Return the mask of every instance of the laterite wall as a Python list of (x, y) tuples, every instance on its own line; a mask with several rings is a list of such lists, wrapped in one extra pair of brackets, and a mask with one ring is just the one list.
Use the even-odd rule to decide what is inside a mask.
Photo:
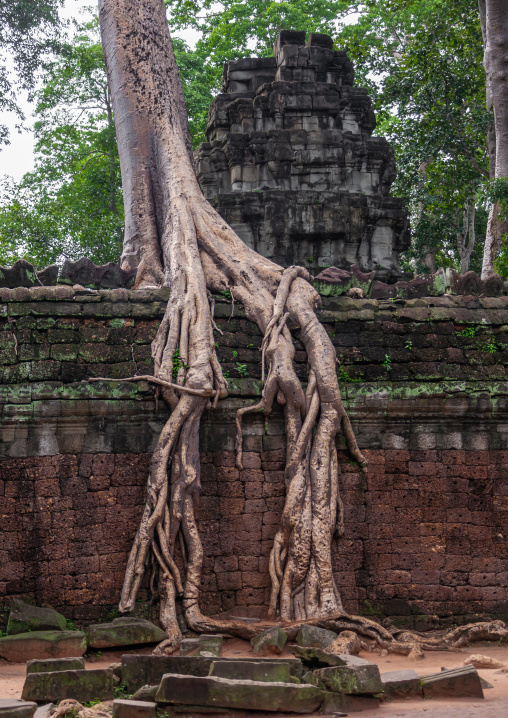
[[(341, 484), (346, 514), (346, 534), (334, 548), (336, 578), (348, 610), (394, 617), (399, 624), (422, 628), (435, 622), (452, 623), (477, 613), (508, 617), (508, 381), (508, 298), (445, 297), (388, 302), (325, 297), (321, 316), (342, 360), (341, 388), (361, 446), (370, 461), (365, 475), (341, 450)], [(39, 604), (50, 604), (79, 623), (107, 616), (117, 604), (127, 555), (140, 518), (150, 452), (167, 415), (146, 383), (86, 383), (88, 376), (118, 378), (151, 372), (150, 345), (167, 302), (166, 292), (117, 290), (75, 294), (70, 287), (0, 290), (0, 599), (6, 607), (12, 596), (28, 596)], [(234, 469), (234, 418), (236, 409), (260, 395), (259, 331), (225, 300), (217, 303), (218, 354), (230, 378), (230, 396), (202, 422), (202, 493), (199, 520), (204, 547), (203, 610), (212, 613), (231, 611), (237, 615), (264, 615), (269, 584), (267, 561), (284, 500), (284, 417), (277, 411), (267, 420), (249, 416), (245, 423), (245, 471)], [(297, 345), (296, 366), (303, 380), (306, 375), (305, 352)]]

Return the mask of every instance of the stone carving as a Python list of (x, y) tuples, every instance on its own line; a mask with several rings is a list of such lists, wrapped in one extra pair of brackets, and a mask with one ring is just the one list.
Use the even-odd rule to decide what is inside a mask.
[(356, 264), (351, 266), (349, 271), (335, 267), (326, 268), (315, 277), (314, 286), (318, 293), (324, 296), (337, 296), (344, 295), (356, 297), (355, 288), (362, 289), (362, 296), (380, 300), (389, 299), (411, 299), (441, 296), (445, 294), (493, 297), (501, 296), (506, 293), (507, 288), (501, 277), (497, 274), (493, 275), (486, 280), (482, 280), (473, 270), (462, 275), (450, 268), (445, 269), (441, 268), (434, 274), (418, 275), (408, 281), (400, 281), (390, 284), (374, 279), (375, 272), (368, 273), (362, 273)]
[(122, 270), (119, 265), (112, 262), (102, 265), (95, 265), (92, 261), (84, 257), (76, 261), (66, 260), (61, 270), (59, 278), (59, 283), (70, 284), (72, 285), (79, 284), (85, 287), (97, 289), (110, 289), (126, 287), (132, 285), (136, 272), (130, 271)]
[(305, 43), (305, 32), (283, 31), (275, 42), (273, 58), (248, 58), (225, 64), (222, 92), (215, 98), (210, 108), (206, 142), (196, 150), (196, 170), (204, 194), (245, 242), (263, 255), (282, 265), (301, 264), (316, 272), (327, 266), (346, 268), (356, 262), (363, 271), (376, 270), (377, 279), (399, 278), (398, 253), (409, 246), (409, 234), (407, 213), (401, 200), (388, 195), (396, 173), (393, 153), (385, 138), (371, 136), (376, 124), (371, 102), (365, 89), (353, 87), (354, 69), (345, 52), (333, 50), (332, 37), (312, 33)]

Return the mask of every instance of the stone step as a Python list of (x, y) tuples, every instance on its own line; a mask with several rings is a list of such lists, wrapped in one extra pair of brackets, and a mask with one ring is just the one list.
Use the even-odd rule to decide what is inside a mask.
[(281, 661), (274, 660), (270, 661), (250, 661), (222, 660), (220, 661), (214, 661), (211, 665), (209, 673), (210, 676), (225, 678), (236, 680), (248, 680), (266, 682), (275, 682), (290, 683), (299, 680), (290, 676), (290, 669), (288, 664)]
[(80, 631), (33, 631), (0, 638), (0, 657), (8, 661), (18, 663), (24, 663), (31, 659), (61, 658), (81, 656), (86, 652), (86, 635)]
[[(145, 685), (153, 686), (159, 684), (164, 674), (170, 673), (199, 676), (205, 677), (209, 675), (210, 668), (215, 659), (209, 657), (195, 656), (164, 656), (137, 654), (122, 655), (122, 681), (126, 686), (128, 692), (133, 693)], [(290, 675), (300, 679), (303, 674), (303, 668), (300, 660), (288, 658), (281, 658), (273, 659), (256, 657), (254, 662), (283, 663), (288, 664)], [(253, 661), (251, 659), (234, 659), (235, 662)]]
[(323, 699), (322, 692), (317, 688), (308, 684), (269, 683), (260, 681), (236, 680), (214, 677), (200, 677), (171, 674), (165, 674), (162, 679), (155, 701), (160, 704), (177, 704), (262, 711), (280, 711), (300, 713), (308, 713), (318, 709)]
[(468, 665), (453, 669), (445, 670), (438, 673), (427, 676), (421, 677), (424, 698), (446, 698), (450, 697), (463, 698), (484, 698), (483, 690), (481, 685), (480, 678), (474, 666)]
[(27, 675), (22, 693), (22, 699), (40, 702), (57, 702), (69, 698), (74, 699), (82, 703), (98, 699), (102, 701), (114, 699), (114, 688), (113, 673), (111, 669), (93, 669), (91, 670), (75, 670), (59, 671), (48, 673), (31, 673)]
[(155, 702), (121, 699), (115, 699), (113, 702), (113, 718), (155, 718), (157, 706)]
[(80, 657), (68, 657), (70, 658), (46, 659), (32, 659), (27, 662), (26, 673), (43, 673), (68, 670), (79, 670), (85, 668), (84, 659)]
[(0, 718), (32, 718), (34, 715), (38, 705), (34, 702), (30, 702), (14, 699), (0, 699)]

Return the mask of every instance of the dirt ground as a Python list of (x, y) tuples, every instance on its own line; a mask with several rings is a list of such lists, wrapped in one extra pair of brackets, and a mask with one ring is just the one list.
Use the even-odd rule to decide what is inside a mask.
[[(362, 718), (508, 718), (508, 673), (500, 673), (495, 670), (479, 670), (479, 674), (494, 687), (485, 691), (485, 700), (458, 699), (448, 700), (383, 702), (378, 710), (361, 712)], [(488, 655), (508, 665), (508, 648), (483, 644), (475, 644), (472, 649), (459, 653), (427, 652), (423, 661), (409, 662), (405, 656), (389, 655), (383, 658), (375, 654), (362, 652), (360, 656), (378, 665), (381, 672), (409, 669), (413, 669), (421, 676), (440, 671), (441, 667), (452, 668), (460, 666), (469, 655), (476, 654)], [(0, 698), (20, 698), (25, 676), (25, 664), (10, 664), (0, 660)], [(236, 639), (227, 639), (224, 643), (223, 656), (229, 658), (254, 656), (247, 642)], [(111, 663), (121, 660), (121, 655), (127, 651), (105, 650), (98, 656), (90, 656), (85, 659), (86, 668), (105, 667)], [(132, 649), (129, 653), (149, 653), (150, 649)], [(286, 651), (280, 657), (291, 657), (290, 652)]]

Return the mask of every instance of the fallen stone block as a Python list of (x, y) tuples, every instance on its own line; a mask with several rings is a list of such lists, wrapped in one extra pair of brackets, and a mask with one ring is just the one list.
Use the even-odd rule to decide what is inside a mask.
[(310, 646), (324, 649), (335, 641), (338, 637), (337, 633), (315, 626), (303, 624), (300, 628), (296, 638), (296, 643), (300, 646)]
[(214, 659), (200, 656), (168, 656), (132, 654), (122, 656), (122, 679), (128, 693), (133, 693), (145, 685), (159, 685), (164, 674), (171, 673), (177, 673), (181, 675), (208, 676), (211, 665)]
[(381, 680), (383, 687), (383, 692), (387, 698), (396, 698), (401, 699), (422, 696), (422, 688), (420, 679), (414, 670), (401, 670), (399, 671), (394, 671), (381, 674)]
[(290, 683), (297, 680), (290, 675), (289, 665), (280, 661), (275, 660), (269, 661), (247, 661), (224, 660), (220, 661), (215, 661), (211, 664), (209, 675), (216, 677), (226, 678), (234, 680), (248, 680), (260, 682), (273, 682)]
[(74, 657), (83, 655), (86, 650), (86, 637), (84, 633), (79, 631), (34, 631), (0, 638), (0, 657), (11, 662), (24, 663), (31, 659), (40, 659)]
[(255, 653), (257, 654), (262, 652), (273, 653), (281, 653), (287, 641), (287, 636), (283, 630), (278, 626), (274, 626), (273, 628), (268, 629), (251, 639), (251, 644)]
[[(153, 686), (159, 684), (164, 674), (169, 673), (174, 673), (182, 675), (208, 676), (212, 663), (218, 659), (199, 656), (166, 656), (135, 654), (127, 654), (122, 657), (122, 681), (126, 686), (128, 692), (133, 693), (145, 685)], [(299, 660), (290, 658), (278, 658), (276, 663), (284, 663), (288, 665), (291, 676), (299, 678), (303, 675), (303, 666)], [(275, 659), (256, 657), (255, 662), (273, 663)], [(252, 658), (233, 659), (237, 662), (252, 662)]]
[(138, 689), (132, 696), (132, 700), (142, 701), (146, 701), (151, 702), (155, 701), (155, 696), (158, 690), (159, 685), (155, 685), (151, 686), (149, 685), (145, 685)]
[(121, 672), (122, 670), (122, 666), (121, 662), (116, 662), (111, 664), (108, 666), (113, 672), (113, 674), (120, 682), (122, 678)]
[(383, 688), (378, 667), (362, 658), (343, 654), (339, 658), (344, 661), (344, 665), (322, 668), (314, 671), (314, 684), (323, 686), (327, 689), (333, 691), (348, 694), (377, 694), (382, 692)]
[(69, 670), (77, 670), (85, 668), (84, 659), (80, 657), (73, 657), (71, 658), (47, 659), (33, 659), (28, 661), (26, 669), (27, 674), (32, 673), (49, 672)]
[(155, 718), (157, 706), (155, 702), (141, 701), (137, 700), (117, 699), (113, 701), (113, 718)]
[(474, 666), (470, 665), (443, 671), (427, 676), (421, 677), (421, 681), (424, 698), (441, 698), (445, 697), (468, 698), (483, 698), (484, 696), (479, 676)]
[(210, 653), (214, 656), (220, 657), (221, 654), (223, 641), (222, 636), (207, 635), (194, 638), (183, 639), (180, 646), (180, 656), (193, 655), (203, 655), (203, 653)]
[(90, 625), (86, 630), (88, 642), (89, 646), (97, 649), (124, 646), (157, 643), (167, 639), (167, 635), (164, 631), (148, 620), (134, 617), (121, 617), (115, 619), (110, 623), (94, 624)]
[(86, 670), (77, 670), (59, 671), (48, 673), (31, 673), (27, 675), (21, 697), (26, 700), (32, 700), (38, 702), (56, 702), (71, 698), (82, 703), (94, 700), (109, 700), (113, 698), (114, 692), (113, 672), (109, 669), (100, 669)]
[(313, 668), (332, 666), (338, 666), (345, 665), (345, 663), (339, 655), (328, 653), (323, 649), (319, 648), (305, 646), (291, 645), (289, 648), (292, 653), (300, 657), (304, 662), (304, 663)]
[(51, 608), (43, 608), (27, 604), (18, 599), (14, 599), (11, 604), (11, 608), (6, 631), (8, 635), (14, 635), (34, 631), (46, 631), (57, 630), (64, 631), (66, 628), (66, 618)]
[(322, 701), (321, 691), (314, 686), (303, 684), (272, 683), (256, 681), (243, 681), (214, 677), (201, 677), (166, 674), (162, 679), (155, 701), (161, 704), (178, 704), (237, 709), (305, 713), (317, 710)]
[(37, 708), (37, 704), (33, 702), (28, 702), (16, 699), (0, 699), (0, 718), (32, 718)]

